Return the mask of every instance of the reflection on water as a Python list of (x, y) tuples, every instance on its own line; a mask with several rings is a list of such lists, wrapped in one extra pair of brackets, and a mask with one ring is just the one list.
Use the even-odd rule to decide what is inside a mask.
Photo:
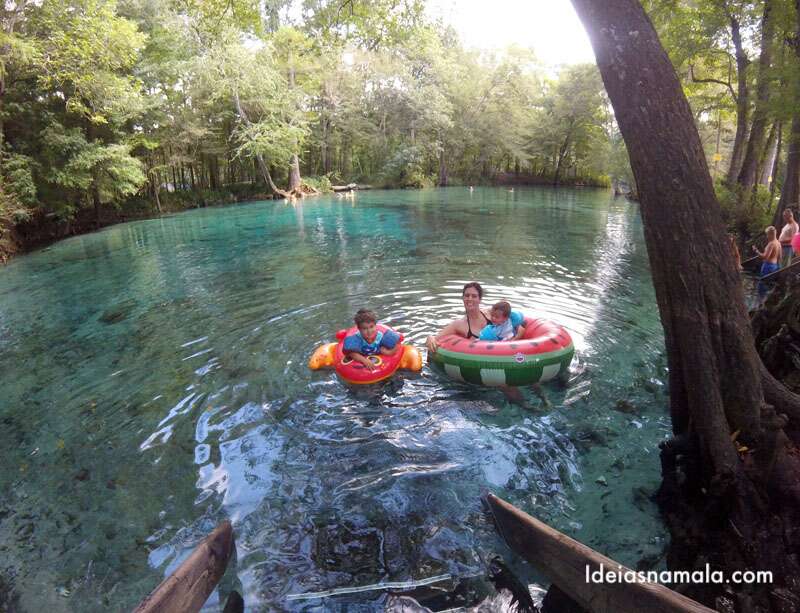
[[(359, 193), (353, 200), (326, 196), (297, 203), (263, 202), (123, 225), (61, 242), (51, 249), (18, 259), (0, 272), (0, 442), (3, 448), (0, 509), (0, 598), (25, 611), (124, 610), (133, 606), (224, 517), (232, 520), (238, 537), (234, 574), (249, 610), (316, 610), (367, 602), (380, 611), (388, 602), (382, 590), (354, 588), (390, 583), (413, 585), (439, 579), (481, 581), (489, 558), (497, 552), (513, 560), (482, 512), (479, 496), (490, 490), (624, 563), (657, 562), (665, 534), (646, 495), (658, 482), (657, 444), (667, 433), (664, 349), (636, 206), (595, 190), (450, 189)], [(498, 391), (457, 384), (428, 369), (365, 389), (349, 389), (328, 372), (309, 372), (304, 363), (317, 345), (330, 340), (360, 306), (369, 306), (416, 344), (461, 313), (460, 285), (474, 278), (485, 283), (487, 305), (501, 297), (567, 326), (578, 350), (569, 388), (545, 388), (550, 408), (526, 390), (527, 409), (510, 405)], [(516, 560), (514, 569), (529, 582), (536, 576)]]

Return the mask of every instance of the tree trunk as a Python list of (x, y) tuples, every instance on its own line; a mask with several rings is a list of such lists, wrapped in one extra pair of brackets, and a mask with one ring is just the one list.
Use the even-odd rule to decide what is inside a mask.
[(775, 201), (775, 191), (777, 182), (776, 180), (782, 152), (782, 144), (783, 126), (782, 122), (779, 122), (776, 149), (776, 154), (773, 160), (773, 165), (771, 169), (769, 186), (770, 198), (770, 208)]
[(761, 41), (761, 50), (759, 60), (758, 82), (756, 90), (756, 99), (752, 125), (750, 131), (747, 147), (739, 176), (738, 182), (746, 192), (753, 188), (758, 177), (758, 163), (762, 151), (768, 116), (768, 109), (770, 94), (770, 83), (769, 74), (771, 63), (775, 21), (772, 11), (772, 0), (765, 0), (763, 9)]
[(778, 134), (780, 130), (780, 123), (776, 122), (772, 124), (763, 153), (759, 167), (759, 185), (769, 186), (774, 164), (778, 149)]
[[(693, 503), (682, 507), (684, 515), (697, 519), (693, 525), (671, 524), (684, 539), (701, 543), (692, 551), (673, 549), (670, 567), (677, 561), (684, 568), (708, 559), (727, 570), (753, 568), (773, 571), (773, 583), (768, 586), (747, 585), (748, 610), (777, 610), (782, 604), (770, 599), (779, 588), (795, 599), (797, 562), (790, 554), (798, 539), (785, 535), (796, 522), (796, 498), (788, 508), (779, 495), (790, 465), (797, 475), (796, 462), (785, 453), (786, 440), (781, 419), (763, 402), (765, 388), (775, 402), (793, 403), (797, 396), (782, 399), (762, 370), (744, 303), (743, 289), (734, 263), (695, 122), (672, 65), (638, 0), (571, 0), (589, 34), (599, 68), (629, 154), (638, 189), (644, 232), (667, 350), (673, 431), (680, 436), (662, 452), (665, 484), (670, 470), (668, 447), (695, 461), (685, 473), (689, 487), (695, 484)], [(705, 586), (702, 598), (706, 602), (722, 595), (722, 586)], [(758, 451), (742, 462), (734, 440)], [(712, 547), (719, 543), (725, 548), (722, 553)]]
[[(298, 153), (297, 152), (299, 145), (295, 140), (294, 145), (295, 150), (290, 161), (289, 172), (289, 179), (288, 194), (300, 194), (301, 178)], [(288, 61), (289, 67), (289, 89), (294, 91), (295, 85), (295, 69), (293, 63), (293, 56), (290, 50)]]
[(737, 70), (737, 95), (736, 132), (730, 164), (726, 179), (727, 184), (733, 186), (741, 170), (748, 133), (749, 95), (749, 90), (747, 80), (747, 71), (749, 60), (743, 46), (742, 42), (739, 22), (733, 15), (729, 15), (732, 39), (735, 50)]
[(439, 186), (447, 186), (448, 182), (448, 172), (445, 154), (445, 148), (444, 143), (441, 143), (441, 146), (439, 158)]
[(565, 158), (568, 151), (571, 137), (571, 130), (567, 135), (558, 152), (553, 183), (554, 186), (558, 186), (560, 182), (560, 176), (562, 168), (563, 162)]
[(600, 71), (628, 149), (639, 192), (644, 231), (668, 355), (671, 412), (676, 435), (695, 429), (702, 453), (703, 482), (740, 473), (741, 466), (729, 434), (737, 429), (751, 434), (759, 433), (759, 409), (762, 398), (758, 361), (748, 320), (742, 287), (727, 244), (725, 228), (693, 117), (672, 65), (642, 7), (634, 0), (608, 0), (602, 4), (587, 0), (572, 0), (591, 38)]
[(289, 172), (289, 184), (288, 191), (291, 193), (298, 191), (301, 185), (301, 178), (298, 155), (295, 153), (292, 157)]
[(786, 167), (779, 201), (773, 222), (782, 225), (782, 214), (785, 209), (792, 206), (796, 207), (800, 198), (800, 107), (796, 107), (792, 121), (786, 160)]
[(331, 163), (330, 159), (328, 137), (329, 139), (329, 126), (330, 122), (327, 117), (321, 116), (320, 121), (322, 131), (320, 147), (321, 158), (323, 173), (326, 175), (331, 172)]
[[(256, 154), (256, 158), (258, 165), (266, 184), (269, 186), (273, 193), (277, 193), (286, 198), (286, 193), (279, 189), (277, 187), (274, 183), (267, 164), (261, 154)], [(238, 94), (238, 90), (234, 90), (234, 102), (238, 115), (246, 125), (250, 125), (249, 119), (241, 104), (240, 99)]]

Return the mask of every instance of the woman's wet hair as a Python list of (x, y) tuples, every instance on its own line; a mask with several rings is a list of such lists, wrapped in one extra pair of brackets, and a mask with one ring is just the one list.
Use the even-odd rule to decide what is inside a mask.
[(473, 288), (478, 292), (479, 298), (483, 298), (483, 290), (481, 285), (477, 282), (468, 282), (463, 286), (462, 291), (462, 297), (463, 297), (468, 288)]

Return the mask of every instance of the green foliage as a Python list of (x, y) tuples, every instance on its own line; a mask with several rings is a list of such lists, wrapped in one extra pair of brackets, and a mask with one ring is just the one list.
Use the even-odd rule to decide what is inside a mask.
[(516, 48), (484, 53), (465, 48), (451, 29), (427, 21), (422, 0), (302, 1), (300, 16), (283, 0), (30, 0), (5, 7), (0, 37), (0, 79), (7, 86), (0, 100), (2, 202), (5, 212), (34, 210), (68, 220), (85, 206), (122, 207), (136, 216), (159, 200), (162, 211), (230, 201), (272, 191), (262, 183), (266, 168), (280, 188), (291, 160), (299, 158), (307, 184), (325, 192), (331, 184), (355, 181), (402, 187), (428, 187), (441, 180), (489, 183), (511, 172), (536, 181), (551, 180), (558, 166), (563, 183), (596, 183), (625, 172), (626, 160), (594, 67), (568, 67), (555, 76), (546, 72), (529, 49)]
[(146, 181), (141, 161), (130, 155), (130, 147), (125, 144), (103, 144), (97, 141), (91, 142), (86, 140), (81, 130), (76, 128), (66, 129), (59, 125), (51, 125), (43, 131), (43, 140), (50, 149), (52, 163), (45, 175), (46, 179), (57, 187), (82, 195), (77, 197), (78, 201), (88, 202), (89, 192), (96, 187), (101, 203), (118, 204), (120, 200), (137, 192)]
[(44, 0), (34, 24), (40, 37), (38, 41), (41, 63), (37, 76), (41, 88), (65, 100), (67, 111), (84, 116), (96, 124), (116, 123), (120, 124), (135, 116), (142, 108), (138, 81), (129, 72), (135, 63), (145, 39), (133, 23), (115, 15), (116, 3), (112, 0)]
[(2, 159), (2, 167), (4, 183), (3, 185), (4, 193), (7, 199), (5, 208), (9, 210), (14, 209), (14, 217), (26, 216), (25, 210), (36, 205), (37, 201), (37, 191), (34, 179), (34, 170), (35, 162), (31, 157), (18, 154), (11, 154)]
[(303, 178), (303, 184), (316, 190), (322, 193), (332, 192), (332, 183), (330, 178), (327, 174), (321, 176), (308, 176)]
[(425, 154), (422, 148), (418, 146), (411, 146), (398, 150), (385, 164), (381, 173), (381, 179), (384, 185), (392, 187), (411, 188), (419, 188), (432, 187), (435, 183), (433, 179), (425, 174)]
[(751, 193), (743, 194), (738, 187), (731, 188), (721, 181), (716, 181), (715, 186), (716, 195), (721, 207), (724, 221), (730, 230), (745, 236), (757, 236), (763, 234), (764, 229), (771, 224), (774, 208), (769, 190), (759, 184), (754, 199)]

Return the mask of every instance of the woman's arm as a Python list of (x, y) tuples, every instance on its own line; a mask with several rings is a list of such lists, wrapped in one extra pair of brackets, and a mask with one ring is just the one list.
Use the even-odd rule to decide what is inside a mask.
[(438, 346), (437, 339), (449, 334), (459, 334), (458, 325), (462, 320), (455, 320), (447, 325), (434, 336), (429, 336), (426, 340), (426, 345), (429, 352), (435, 352)]
[(510, 340), (517, 340), (521, 339), (525, 331), (525, 327), (524, 324), (522, 324), (518, 326), (517, 334), (516, 332), (515, 336)]

